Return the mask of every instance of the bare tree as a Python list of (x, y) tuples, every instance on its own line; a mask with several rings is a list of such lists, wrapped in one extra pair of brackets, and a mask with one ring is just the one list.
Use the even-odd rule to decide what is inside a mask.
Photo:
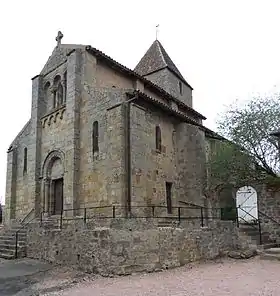
[(277, 139), (270, 134), (280, 128), (280, 94), (275, 94), (267, 97), (254, 97), (242, 106), (236, 103), (229, 106), (228, 110), (221, 116), (218, 122), (218, 130), (222, 135), (232, 141), (250, 156), (251, 161), (255, 162), (259, 166), (263, 168), (268, 174), (271, 177), (277, 178), (280, 171), (279, 147)]

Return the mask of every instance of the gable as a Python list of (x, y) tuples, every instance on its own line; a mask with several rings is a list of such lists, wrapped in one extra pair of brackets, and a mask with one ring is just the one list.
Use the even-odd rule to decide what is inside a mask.
[(40, 75), (45, 75), (52, 71), (59, 66), (67, 61), (67, 57), (72, 50), (79, 48), (84, 48), (86, 47), (82, 45), (68, 44), (63, 44), (59, 46), (56, 46), (51, 55), (48, 59), (41, 72), (40, 71)]

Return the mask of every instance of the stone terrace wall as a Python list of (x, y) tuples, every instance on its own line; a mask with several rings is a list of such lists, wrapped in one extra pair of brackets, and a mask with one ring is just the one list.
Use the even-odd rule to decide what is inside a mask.
[(28, 244), (27, 249), (27, 257), (42, 259), (52, 262), (75, 266), (89, 272), (99, 273), (103, 275), (116, 274), (129, 274), (133, 272), (146, 271), (153, 271), (165, 268), (171, 268), (183, 265), (189, 262), (201, 259), (211, 259), (220, 255), (229, 250), (235, 249), (237, 245), (237, 232), (232, 222), (217, 222), (208, 228), (193, 229), (166, 227), (157, 227), (155, 221), (151, 220), (145, 222), (141, 222), (134, 220), (125, 220), (113, 221), (109, 227), (95, 227), (91, 229), (87, 228), (80, 223), (75, 223), (61, 230), (45, 229), (36, 224), (29, 229), (27, 240)]
[(276, 239), (280, 244), (280, 188), (276, 187), (272, 187), (262, 186), (262, 188), (258, 188), (258, 203), (259, 211), (266, 215), (259, 214), (259, 216), (261, 223), (262, 232), (265, 232), (269, 233), (271, 239)]

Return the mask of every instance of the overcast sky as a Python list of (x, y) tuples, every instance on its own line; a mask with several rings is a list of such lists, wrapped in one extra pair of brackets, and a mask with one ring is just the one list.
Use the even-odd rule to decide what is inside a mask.
[(209, 118), (203, 123), (214, 130), (217, 113), (222, 112), (224, 104), (229, 104), (237, 98), (246, 99), (253, 93), (263, 93), (280, 87), (280, 5), (279, 1), (237, 0), (183, 0), (179, 1), (149, 0), (134, 1), (130, 0), (107, 1), (81, 0), (55, 1), (16, 0), (12, 1), (0, 1), (0, 32), (1, 44), (0, 48), (1, 64), (0, 72), (1, 84), (1, 97), (0, 120), (1, 134), (0, 157), (0, 196), (5, 197), (6, 152), (11, 142), (30, 117), (31, 103), (31, 78), (40, 72), (56, 44), (55, 39), (58, 29), (64, 33), (63, 43), (90, 44), (132, 69), (155, 39), (155, 26), (160, 23), (159, 39), (183, 75), (194, 89), (193, 96), (194, 108)]

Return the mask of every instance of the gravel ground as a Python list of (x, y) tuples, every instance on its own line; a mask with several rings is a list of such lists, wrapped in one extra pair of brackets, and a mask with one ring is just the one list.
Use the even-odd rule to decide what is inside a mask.
[(199, 296), (225, 296), (229, 295), (234, 296), (280, 296), (280, 262), (270, 261), (262, 261), (257, 258), (249, 260), (225, 260), (217, 262), (194, 264), (167, 271), (149, 274), (138, 274), (130, 276), (113, 278), (106, 278), (96, 277), (93, 279), (80, 282), (68, 289), (63, 289), (63, 291), (44, 294), (39, 294), (52, 296), (56, 295), (67, 296), (75, 296), (79, 295), (88, 296), (92, 295), (97, 296), (133, 296), (137, 295), (146, 296), (150, 295), (169, 296)]

